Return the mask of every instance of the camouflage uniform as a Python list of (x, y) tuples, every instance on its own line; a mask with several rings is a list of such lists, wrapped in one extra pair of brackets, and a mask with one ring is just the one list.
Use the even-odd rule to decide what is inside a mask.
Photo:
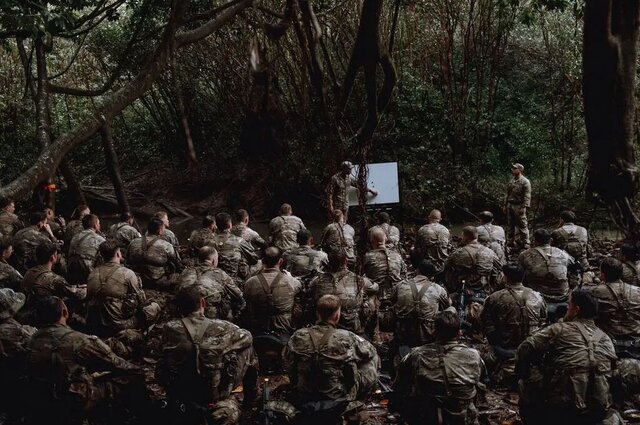
[(121, 222), (115, 224), (110, 227), (109, 232), (109, 237), (115, 241), (120, 249), (124, 257), (126, 257), (126, 251), (131, 242), (135, 239), (141, 237), (140, 232), (132, 226), (125, 222)]
[[(587, 271), (589, 266), (588, 259), (588, 233), (586, 228), (571, 223), (567, 223), (552, 232), (553, 245), (565, 251), (574, 258), (574, 259), (581, 267), (582, 271)], [(581, 274), (576, 271), (570, 271), (568, 276), (570, 288), (575, 288), (580, 284), (581, 278)]]
[(139, 277), (131, 270), (116, 262), (109, 262), (94, 269), (88, 279), (87, 296), (88, 312), (87, 323), (93, 333), (105, 337), (112, 336), (125, 329), (140, 329), (154, 321), (159, 312), (159, 308), (148, 303)]
[(388, 249), (396, 251), (400, 253), (401, 252), (400, 239), (400, 230), (395, 226), (386, 223), (385, 223), (374, 226), (368, 230), (369, 240), (371, 235), (376, 229), (382, 230), (386, 236), (386, 245)]
[[(571, 321), (553, 324), (532, 335), (520, 345), (517, 352), (516, 375), (522, 379), (520, 391), (520, 412), (525, 424), (535, 424), (548, 423), (593, 424), (603, 418), (611, 403), (608, 380), (611, 374), (612, 364), (616, 359), (614, 347), (610, 338), (589, 319), (577, 318)], [(533, 361), (544, 356), (541, 375), (531, 368)]]
[[(529, 243), (529, 234), (526, 209), (530, 207), (531, 197), (531, 186), (530, 182), (524, 175), (520, 175), (517, 179), (512, 179), (509, 183), (506, 202), (507, 216), (507, 228), (509, 240), (512, 241), (515, 237), (519, 237), (521, 246)], [(525, 207), (525, 212), (521, 215), (518, 210)]]
[(78, 234), (84, 230), (81, 218), (76, 220), (72, 220), (66, 225), (64, 233), (64, 238), (63, 238), (65, 250), (68, 252), (69, 247), (74, 236)]
[(495, 252), (501, 264), (506, 264), (506, 256), (505, 252), (506, 240), (504, 229), (500, 226), (489, 224), (476, 226), (478, 233), (478, 241)]
[(206, 300), (205, 316), (210, 319), (231, 320), (238, 318), (240, 313), (245, 308), (245, 302), (242, 292), (231, 277), (219, 268), (215, 268), (208, 264), (200, 264), (196, 266), (186, 268), (180, 276), (178, 286), (178, 291), (188, 286), (195, 285), (199, 288), (201, 295)]
[(566, 302), (569, 294), (568, 273), (568, 267), (574, 263), (573, 258), (563, 250), (547, 245), (531, 248), (521, 253), (518, 258), (518, 262), (520, 266), (525, 272), (524, 285), (536, 291), (540, 292), (548, 303), (553, 303)]
[[(97, 403), (117, 398), (124, 389), (134, 381), (134, 375), (139, 375), (140, 368), (115, 355), (106, 344), (96, 337), (87, 335), (60, 324), (53, 324), (38, 330), (31, 339), (27, 361), (27, 372), (30, 383), (30, 400), (36, 408), (29, 412), (35, 416), (33, 423), (82, 423), (83, 416)], [(115, 372), (115, 377), (96, 377), (96, 373)]]
[(354, 241), (355, 231), (349, 224), (336, 223), (332, 223), (325, 227), (322, 235), (321, 244), (323, 250), (328, 253), (345, 253), (350, 263), (355, 261)]
[(349, 205), (348, 196), (349, 188), (352, 187), (357, 188), (358, 185), (356, 177), (350, 174), (344, 176), (341, 172), (333, 175), (330, 182), (328, 190), (328, 194), (333, 204), (333, 209), (338, 209), (342, 211), (345, 216), (347, 217)]
[(16, 214), (10, 213), (7, 211), (0, 211), (0, 234), (5, 235), (13, 235), (15, 232), (23, 227), (23, 225)]
[(209, 228), (201, 228), (193, 231), (188, 238), (190, 251), (193, 256), (197, 257), (199, 249), (205, 246), (215, 246), (215, 235), (213, 231)]
[(298, 246), (297, 239), (298, 230), (305, 229), (305, 225), (299, 217), (291, 215), (281, 215), (272, 219), (269, 224), (269, 239), (271, 243), (285, 252)]
[(243, 289), (243, 294), (246, 301), (246, 315), (248, 328), (254, 335), (264, 333), (274, 332), (283, 335), (290, 335), (293, 330), (293, 319), (294, 307), (298, 307), (300, 293), (302, 289), (300, 282), (286, 273), (284, 273), (277, 269), (265, 269), (262, 273), (247, 280)]
[(141, 237), (131, 242), (128, 251), (128, 262), (132, 267), (136, 271), (141, 275), (144, 286), (149, 285), (167, 286), (173, 283), (174, 274), (180, 272), (182, 268), (182, 264), (174, 248), (170, 243), (156, 235), (149, 237), (144, 235)]
[(416, 235), (415, 248), (416, 252), (420, 254), (422, 258), (431, 260), (437, 268), (441, 271), (449, 254), (450, 248), (450, 233), (448, 229), (439, 223), (430, 223), (421, 227)]
[(36, 247), (44, 243), (48, 243), (52, 242), (50, 238), (47, 234), (43, 234), (36, 226), (29, 226), (16, 233), (13, 239), (14, 253), (16, 260), (16, 267), (21, 273), (36, 265), (35, 252)]
[(436, 316), (450, 305), (448, 294), (443, 287), (431, 281), (425, 276), (419, 275), (403, 281), (394, 287), (391, 298), (395, 315), (395, 326), (394, 341), (399, 345), (405, 345), (411, 347), (419, 346), (434, 341), (434, 320)]
[(215, 247), (218, 251), (219, 261), (218, 267), (224, 271), (237, 282), (240, 283), (247, 279), (250, 273), (248, 268), (253, 265), (258, 261), (258, 257), (254, 249), (250, 243), (239, 237), (232, 234), (228, 231), (215, 234)]
[(233, 226), (231, 233), (244, 239), (246, 241), (252, 244), (252, 245), (256, 250), (265, 248), (268, 244), (257, 232), (249, 227), (243, 223), (238, 223)]
[(482, 292), (486, 295), (490, 294), (496, 286), (496, 277), (501, 268), (501, 264), (496, 254), (490, 249), (476, 242), (471, 242), (453, 252), (446, 260), (444, 271), (445, 271), (446, 289), (451, 295), (460, 293), (464, 280), (467, 289), (471, 290), (478, 293)]
[(636, 286), (640, 286), (640, 280), (639, 276), (640, 266), (640, 260), (636, 261), (627, 261), (623, 262), (623, 270), (622, 281), (628, 284)]
[(363, 333), (363, 328), (361, 320), (362, 315), (365, 320), (371, 313), (371, 307), (368, 298), (374, 295), (378, 292), (378, 285), (372, 282), (365, 277), (359, 276), (348, 270), (344, 269), (333, 273), (321, 273), (311, 281), (309, 290), (313, 301), (313, 306), (310, 310), (315, 311), (315, 306), (320, 298), (325, 295), (334, 295), (341, 299), (341, 314), (338, 327), (348, 330), (357, 334)]
[(68, 271), (68, 278), (70, 283), (75, 284), (85, 284), (90, 273), (101, 259), (98, 252), (100, 244), (105, 241), (104, 237), (98, 234), (94, 230), (86, 229), (73, 237), (69, 248)]
[(328, 265), (328, 255), (324, 252), (315, 250), (308, 246), (300, 246), (289, 251), (285, 254), (286, 266), (286, 270), (290, 272), (295, 277), (303, 280), (320, 272)]
[(347, 401), (362, 400), (369, 394), (377, 380), (379, 374), (380, 360), (374, 347), (371, 343), (349, 331), (340, 329), (329, 323), (320, 322), (314, 326), (296, 331), (289, 341), (287, 351), (289, 379), (294, 389), (296, 405), (326, 400), (331, 401), (343, 400)]
[[(483, 389), (482, 380), (484, 372), (484, 366), (478, 351), (456, 341), (442, 343), (432, 343), (414, 349), (402, 359), (394, 385), (393, 402), (390, 409), (400, 412), (408, 424), (437, 424), (474, 425), (478, 424), (478, 413), (474, 403), (478, 391)], [(442, 422), (438, 421), (441, 415)]]
[(160, 238), (168, 242), (173, 246), (177, 253), (178, 251), (179, 253), (179, 241), (175, 233), (168, 228), (165, 228), (165, 232)]
[(252, 337), (249, 332), (225, 321), (206, 318), (202, 313), (196, 312), (184, 318), (168, 322), (164, 327), (162, 339), (163, 355), (158, 373), (160, 382), (166, 387), (170, 408), (171, 424), (194, 424), (213, 423), (221, 425), (230, 425), (238, 423), (241, 415), (240, 405), (231, 392), (241, 384), (249, 367), (255, 367), (255, 361), (252, 348)]
[(0, 259), (0, 288), (10, 288), (16, 290), (20, 287), (23, 277), (19, 272), (10, 265), (4, 261)]
[(83, 300), (86, 295), (86, 290), (77, 286), (71, 285), (61, 276), (48, 269), (48, 265), (39, 265), (28, 270), (24, 277), (20, 290), (27, 295), (27, 304), (19, 313), (20, 321), (24, 323), (34, 323), (33, 310), (38, 299), (47, 296), (57, 296), (63, 299)]

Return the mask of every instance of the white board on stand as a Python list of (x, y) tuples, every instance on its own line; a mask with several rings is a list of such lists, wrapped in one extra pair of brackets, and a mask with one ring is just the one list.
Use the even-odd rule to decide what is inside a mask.
[[(368, 164), (368, 188), (378, 191), (378, 195), (374, 197), (369, 193), (367, 205), (398, 204), (400, 201), (399, 185), (398, 176), (398, 166), (397, 162)], [(356, 188), (351, 187), (348, 194), (349, 206), (359, 206), (357, 190)], [(357, 178), (359, 166), (355, 165), (351, 173)]]

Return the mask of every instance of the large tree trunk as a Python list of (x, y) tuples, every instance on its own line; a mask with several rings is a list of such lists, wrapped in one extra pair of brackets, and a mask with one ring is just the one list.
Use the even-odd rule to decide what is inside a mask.
[(76, 205), (88, 204), (84, 195), (82, 188), (71, 167), (68, 160), (65, 157), (60, 164), (59, 169), (63, 176), (66, 182), (68, 190), (71, 194)]
[(105, 121), (101, 129), (101, 136), (105, 158), (106, 165), (113, 185), (116, 197), (121, 213), (130, 213), (131, 211), (125, 189), (122, 180), (118, 158), (114, 148), (113, 139), (111, 128), (111, 123)]
[(640, 2), (636, 0), (587, 0), (584, 21), (583, 87), (586, 127), (589, 146), (589, 168), (587, 193), (604, 202), (610, 207), (614, 220), (631, 236), (637, 235), (639, 222), (632, 209), (631, 201), (636, 192), (638, 177), (633, 147), (634, 143), (635, 103), (635, 82), (638, 35), (640, 20)]
[[(45, 44), (44, 35), (36, 37), (35, 44), (37, 79), (37, 88), (35, 96), (36, 122), (36, 137), (42, 151), (48, 148), (51, 143), (51, 125), (49, 105), (49, 89), (47, 65), (47, 51), (50, 47)], [(39, 185), (34, 191), (34, 201), (42, 207), (47, 207), (55, 210), (55, 168), (52, 168)]]

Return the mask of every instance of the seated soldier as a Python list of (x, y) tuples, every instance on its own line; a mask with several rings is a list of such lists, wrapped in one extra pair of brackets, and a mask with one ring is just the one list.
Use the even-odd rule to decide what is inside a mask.
[(407, 349), (402, 347), (415, 347), (435, 341), (434, 327), (434, 321), (437, 315), (450, 306), (451, 302), (445, 289), (435, 282), (436, 268), (430, 260), (424, 259), (420, 261), (421, 257), (414, 254), (414, 266), (416, 270), (416, 276), (400, 282), (394, 287), (391, 297), (393, 305), (395, 321), (394, 344), (399, 350), (402, 357)]
[(503, 267), (506, 287), (491, 294), (485, 301), (481, 316), (483, 329), (491, 349), (485, 358), (490, 375), (496, 383), (515, 387), (514, 375), (515, 355), (518, 347), (524, 340), (544, 326), (547, 313), (547, 307), (541, 295), (529, 288), (525, 288), (522, 284), (524, 273), (517, 264), (508, 264)]
[(88, 214), (83, 217), (82, 222), (84, 230), (73, 237), (71, 241), (69, 249), (68, 268), (68, 279), (71, 284), (83, 284), (87, 283), (88, 276), (98, 263), (103, 260), (98, 256), (100, 244), (106, 240), (100, 233), (100, 220), (96, 215)]
[(56, 217), (53, 209), (49, 208), (45, 208), (44, 211), (47, 217), (47, 223), (53, 235), (56, 240), (63, 240), (66, 223), (63, 217), (60, 216)]
[(101, 244), (99, 248), (100, 254), (106, 262), (92, 271), (88, 278), (87, 293), (87, 326), (92, 333), (105, 338), (111, 337), (124, 330), (131, 329), (145, 330), (159, 317), (160, 307), (156, 302), (148, 302), (139, 277), (131, 270), (121, 264), (123, 256), (115, 240), (107, 240)]
[(630, 357), (640, 359), (640, 287), (624, 283), (621, 279), (623, 272), (622, 263), (613, 257), (605, 257), (601, 263), (600, 268), (600, 284), (585, 288), (592, 296), (598, 300), (598, 314), (595, 320), (596, 324), (613, 340), (617, 355), (621, 358), (626, 358)]
[(0, 198), (0, 234), (7, 236), (11, 236), (23, 227), (23, 224), (15, 213), (15, 203), (12, 199), (8, 198)]
[(234, 216), (234, 224), (232, 230), (233, 234), (242, 238), (251, 244), (258, 251), (267, 247), (266, 241), (254, 230), (249, 227), (249, 223), (250, 219), (249, 214), (245, 209), (239, 209)]
[(36, 424), (81, 424), (94, 413), (98, 416), (103, 416), (98, 409), (101, 405), (112, 402), (121, 397), (135, 386), (139, 390), (143, 383), (142, 369), (117, 356), (106, 344), (96, 337), (76, 331), (67, 326), (69, 313), (63, 301), (59, 297), (49, 296), (39, 300), (37, 308), (38, 321), (43, 325), (32, 337), (27, 358), (27, 375), (30, 387), (29, 397), (32, 405), (37, 407), (28, 411), (30, 422)]
[(459, 342), (460, 324), (457, 314), (447, 310), (435, 319), (435, 330), (436, 342), (424, 345), (413, 350), (402, 359), (393, 387), (393, 396), (390, 406), (391, 411), (398, 412), (409, 425), (433, 424), (466, 425), (477, 424), (478, 412), (474, 403), (479, 390), (483, 390), (484, 365), (478, 351)]
[(428, 223), (419, 229), (416, 236), (414, 251), (423, 258), (431, 260), (440, 273), (443, 269), (445, 261), (448, 257), (451, 246), (451, 239), (449, 230), (440, 223), (442, 218), (440, 211), (433, 209), (430, 213), (427, 219)]
[(480, 224), (476, 227), (478, 235), (478, 242), (486, 246), (495, 252), (501, 264), (506, 264), (506, 255), (505, 251), (506, 241), (505, 231), (502, 227), (493, 224), (493, 214), (489, 211), (484, 211), (479, 214)]
[(190, 286), (196, 286), (206, 303), (204, 313), (207, 318), (231, 321), (238, 318), (245, 306), (245, 302), (242, 292), (231, 277), (218, 267), (218, 252), (211, 246), (203, 246), (198, 251), (198, 265), (185, 268), (178, 281), (178, 291)]
[(71, 217), (71, 220), (66, 224), (64, 234), (64, 243), (63, 248), (67, 254), (71, 241), (75, 235), (83, 231), (82, 218), (86, 215), (91, 213), (90, 209), (88, 205), (80, 204), (74, 210)]
[(355, 263), (355, 252), (354, 248), (355, 244), (355, 231), (352, 226), (345, 222), (343, 213), (340, 209), (333, 210), (333, 222), (326, 226), (323, 232), (320, 246), (327, 254), (344, 252), (349, 260), (350, 265)]
[(364, 324), (373, 312), (375, 302), (374, 298), (378, 291), (378, 285), (373, 283), (366, 277), (357, 275), (346, 268), (348, 259), (345, 253), (334, 252), (329, 255), (329, 264), (327, 272), (322, 272), (313, 279), (309, 286), (310, 299), (311, 303), (310, 309), (315, 312), (318, 301), (325, 295), (335, 295), (341, 300), (341, 309), (340, 320), (337, 326), (360, 335), (364, 333)]
[(46, 214), (43, 212), (36, 212), (31, 214), (30, 219), (30, 226), (18, 231), (13, 237), (14, 259), (14, 265), (19, 272), (22, 273), (38, 264), (35, 255), (36, 247), (43, 243), (47, 243), (56, 242), (52, 236), (41, 231), (46, 225)]
[(135, 239), (141, 237), (140, 233), (134, 226), (134, 217), (128, 212), (123, 212), (120, 217), (120, 222), (113, 224), (109, 230), (109, 238), (115, 241), (125, 259), (126, 257), (126, 251), (131, 242)]
[(305, 228), (303, 221), (298, 217), (293, 215), (291, 205), (284, 203), (280, 208), (280, 215), (272, 219), (269, 224), (269, 241), (270, 245), (273, 245), (285, 252), (298, 246), (296, 239), (297, 233), (300, 230)]
[(161, 236), (161, 240), (162, 239), (170, 243), (174, 248), (179, 259), (179, 241), (177, 237), (174, 232), (170, 228), (170, 221), (167, 212), (163, 211), (159, 211), (154, 214), (153, 218), (159, 219), (164, 224), (165, 230)]
[(148, 224), (146, 234), (132, 241), (128, 249), (128, 259), (127, 263), (136, 271), (140, 274), (142, 281), (144, 287), (153, 286), (160, 288), (166, 288), (172, 286), (183, 268), (182, 264), (173, 245), (165, 240), (161, 238), (165, 230), (165, 225), (161, 220), (154, 218)]
[(640, 286), (640, 279), (639, 275), (640, 271), (640, 260), (637, 249), (633, 244), (625, 243), (620, 247), (620, 259), (623, 265), (623, 274), (621, 280), (626, 283), (636, 286)]
[(208, 215), (202, 219), (202, 227), (192, 231), (188, 239), (189, 245), (190, 255), (194, 257), (198, 257), (198, 251), (205, 246), (215, 246), (215, 235), (214, 233), (216, 229), (215, 217)]
[(563, 211), (560, 215), (560, 227), (556, 229), (552, 233), (552, 245), (561, 249), (568, 253), (575, 260), (577, 267), (569, 271), (569, 284), (571, 289), (576, 287), (582, 282), (582, 273), (587, 270), (589, 266), (588, 259), (588, 233), (586, 228), (574, 224), (576, 217), (572, 211)]
[(249, 376), (257, 377), (255, 373), (247, 373), (250, 369), (255, 369), (256, 365), (252, 347), (252, 337), (250, 333), (227, 321), (210, 319), (203, 314), (207, 304), (196, 287), (190, 286), (178, 292), (175, 302), (182, 318), (170, 321), (164, 327), (162, 338), (163, 356), (157, 372), (159, 381), (166, 389), (169, 406), (170, 424), (191, 425), (210, 424), (232, 425), (239, 422), (241, 411), (239, 404), (232, 392), (239, 385), (244, 384), (245, 395), (255, 389), (256, 381), (250, 382)]
[(301, 423), (326, 424), (338, 421), (341, 415), (357, 405), (356, 401), (364, 401), (374, 387), (379, 375), (380, 360), (373, 345), (364, 339), (349, 331), (336, 328), (340, 321), (341, 307), (341, 300), (333, 295), (325, 295), (317, 301), (317, 325), (296, 331), (289, 341), (286, 352), (289, 379), (293, 388), (290, 400), (306, 420)]
[(9, 260), (13, 252), (12, 239), (10, 236), (2, 236), (0, 239), (0, 287), (18, 290), (21, 284), (23, 277), (18, 271), (9, 264)]
[(219, 256), (219, 267), (229, 275), (239, 286), (250, 276), (250, 267), (258, 262), (258, 256), (255, 250), (251, 244), (240, 237), (231, 234), (232, 224), (231, 216), (226, 213), (220, 213), (216, 215), (216, 226), (217, 228), (214, 243)]
[(306, 229), (301, 229), (297, 235), (297, 241), (299, 246), (284, 254), (286, 270), (290, 272), (293, 277), (297, 278), (306, 283), (318, 273), (325, 269), (328, 263), (328, 258), (325, 252), (313, 249), (313, 238), (310, 231)]
[(376, 229), (381, 229), (385, 233), (387, 240), (386, 244), (389, 249), (402, 253), (402, 249), (400, 243), (400, 230), (395, 226), (391, 225), (391, 218), (387, 212), (381, 211), (376, 216), (378, 224), (370, 228), (368, 234), (369, 240), (372, 232)]

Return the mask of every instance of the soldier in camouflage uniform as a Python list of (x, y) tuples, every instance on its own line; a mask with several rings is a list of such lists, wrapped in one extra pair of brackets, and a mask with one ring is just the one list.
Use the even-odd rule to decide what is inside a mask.
[(195, 285), (206, 303), (204, 313), (207, 318), (232, 321), (238, 318), (245, 306), (245, 302), (242, 292), (231, 277), (218, 267), (218, 254), (214, 247), (208, 246), (202, 246), (198, 253), (198, 262), (196, 266), (188, 267), (181, 273), (178, 283), (178, 290)]
[(515, 357), (518, 346), (528, 337), (542, 328), (546, 319), (547, 307), (541, 295), (529, 288), (525, 288), (522, 283), (524, 272), (517, 264), (509, 264), (503, 267), (506, 287), (491, 294), (485, 301), (481, 315), (482, 326), (488, 342), (491, 348), (485, 359), (492, 380), (500, 385), (515, 386), (514, 375)]
[(15, 213), (15, 204), (13, 200), (8, 198), (2, 198), (0, 201), (0, 234), (7, 236), (13, 235), (16, 231), (21, 229), (23, 226), (23, 224)]
[(391, 250), (397, 251), (402, 254), (402, 251), (400, 243), (400, 230), (395, 226), (391, 225), (391, 218), (387, 212), (381, 211), (376, 216), (378, 224), (369, 229), (369, 239), (372, 232), (376, 229), (381, 229), (385, 234), (387, 239), (386, 246)]
[(436, 268), (430, 260), (420, 260), (420, 257), (416, 256), (414, 266), (417, 272), (416, 276), (400, 282), (394, 287), (391, 297), (393, 305), (395, 320), (394, 345), (400, 349), (400, 355), (404, 354), (405, 349), (399, 347), (414, 347), (433, 342), (435, 338), (434, 329), (434, 321), (437, 315), (449, 307), (451, 303), (446, 290), (435, 282)]
[(53, 235), (56, 240), (63, 240), (66, 224), (64, 218), (60, 216), (56, 217), (53, 209), (49, 208), (45, 208), (44, 211), (47, 217), (47, 223)]
[(482, 244), (493, 250), (502, 264), (506, 264), (506, 252), (505, 254), (506, 240), (505, 233), (502, 227), (493, 224), (493, 214), (489, 211), (483, 211), (478, 216), (481, 222), (477, 227), (478, 237), (478, 241)]
[[(189, 287), (177, 293), (176, 302), (182, 318), (168, 322), (164, 327), (162, 339), (163, 354), (158, 373), (159, 381), (166, 387), (171, 417), (169, 423), (177, 425), (195, 425), (206, 424), (233, 425), (239, 422), (241, 411), (240, 405), (232, 393), (235, 388), (242, 384), (248, 370), (256, 366), (252, 348), (252, 337), (250, 333), (229, 322), (207, 318), (204, 313), (207, 304), (195, 287)], [(244, 380), (245, 394), (255, 386)]]
[(312, 248), (313, 244), (313, 238), (310, 231), (306, 229), (301, 229), (297, 234), (297, 242), (299, 246), (284, 254), (286, 270), (290, 272), (293, 277), (300, 279), (303, 284), (308, 282), (318, 273), (324, 270), (328, 264), (328, 257), (325, 252), (316, 250)]
[(135, 271), (139, 273), (142, 279), (143, 286), (155, 286), (160, 288), (172, 286), (175, 282), (178, 273), (182, 272), (183, 267), (182, 263), (173, 245), (165, 240), (161, 238), (165, 230), (165, 225), (161, 220), (153, 218), (148, 224), (146, 234), (132, 241), (128, 249), (128, 258), (127, 262)]
[(124, 330), (129, 329), (144, 330), (158, 318), (160, 311), (159, 305), (154, 302), (148, 302), (139, 277), (131, 270), (121, 264), (123, 258), (120, 249), (115, 241), (109, 240), (102, 243), (99, 248), (100, 254), (106, 263), (97, 267), (89, 274), (87, 289), (87, 324), (91, 332), (101, 337), (111, 337)]
[(595, 320), (598, 327), (614, 340), (614, 346), (619, 357), (631, 357), (640, 359), (640, 287), (635, 286), (624, 283), (621, 279), (623, 271), (621, 262), (611, 257), (606, 257), (600, 265), (601, 275), (601, 284), (585, 288), (592, 296), (598, 300), (598, 314)]
[(35, 250), (38, 245), (45, 243), (54, 242), (54, 239), (41, 231), (46, 224), (46, 216), (44, 212), (36, 212), (31, 214), (30, 221), (31, 225), (19, 231), (14, 235), (13, 240), (15, 263), (14, 265), (19, 272), (23, 273), (28, 269), (36, 265)]
[[(344, 161), (341, 165), (341, 171), (333, 175), (326, 189), (328, 210), (331, 215), (337, 209), (342, 211), (346, 222), (348, 218), (348, 210), (349, 206), (348, 195), (350, 187), (357, 188), (358, 186), (358, 180), (351, 174), (353, 167), (352, 163), (348, 161)], [(365, 190), (373, 196), (377, 196), (378, 192), (372, 189), (366, 188)]]
[(565, 251), (574, 258), (577, 266), (575, 270), (570, 270), (568, 275), (570, 288), (572, 289), (580, 285), (582, 278), (582, 273), (588, 270), (589, 265), (588, 260), (588, 245), (589, 241), (587, 229), (574, 224), (576, 219), (575, 214), (571, 211), (563, 211), (560, 215), (560, 227), (552, 232), (552, 245)]
[(215, 246), (215, 234), (216, 228), (215, 217), (208, 215), (202, 219), (202, 227), (191, 232), (188, 240), (190, 253), (192, 257), (197, 257), (200, 249), (205, 246)]
[(350, 264), (355, 264), (355, 254), (354, 245), (355, 231), (352, 226), (345, 222), (343, 214), (341, 210), (337, 209), (333, 211), (333, 223), (327, 225), (323, 231), (321, 242), (322, 249), (329, 254), (332, 253), (339, 253), (344, 252), (349, 260)]
[(357, 334), (364, 334), (363, 324), (370, 316), (373, 310), (374, 298), (378, 291), (378, 285), (372, 282), (367, 278), (356, 274), (348, 270), (347, 265), (348, 258), (344, 253), (334, 252), (329, 255), (329, 262), (328, 271), (321, 273), (311, 281), (309, 289), (311, 305), (309, 309), (315, 312), (318, 301), (325, 295), (335, 295), (341, 300), (341, 310), (340, 321), (336, 324), (339, 328), (348, 330)]
[(29, 326), (22, 325), (13, 318), (25, 303), (25, 294), (17, 293), (8, 288), (1, 288), (0, 293), (0, 376), (2, 376), (2, 385), (0, 389), (0, 411), (7, 413), (8, 417), (7, 423), (17, 423), (24, 403), (23, 395), (22, 378), (25, 373), (25, 363), (28, 346), (32, 336), (37, 330)]
[(10, 288), (16, 290), (20, 287), (23, 277), (18, 271), (9, 264), (9, 260), (13, 254), (12, 240), (10, 236), (2, 236), (0, 239), (0, 287), (5, 288)]
[(626, 283), (636, 286), (640, 286), (640, 260), (638, 257), (638, 252), (636, 248), (633, 244), (625, 243), (620, 247), (620, 259), (623, 265), (623, 274), (621, 280)]
[(531, 185), (529, 180), (523, 175), (524, 165), (516, 163), (512, 165), (512, 172), (513, 178), (509, 183), (504, 209), (507, 216), (507, 221), (508, 241), (513, 246), (521, 248), (527, 248), (529, 243), (529, 234), (527, 218), (527, 210), (530, 206), (531, 198)]
[(302, 414), (308, 417), (310, 423), (319, 423), (327, 409), (333, 411), (334, 420), (351, 407), (348, 403), (366, 399), (377, 380), (379, 374), (380, 360), (373, 345), (364, 339), (349, 331), (337, 328), (341, 312), (341, 301), (336, 295), (325, 295), (317, 301), (317, 325), (296, 331), (289, 341), (286, 352), (289, 378), (294, 390), (291, 396), (291, 401)]
[(179, 241), (177, 237), (174, 232), (170, 230), (170, 223), (167, 212), (163, 211), (159, 211), (154, 214), (154, 218), (156, 218), (162, 221), (165, 227), (165, 231), (161, 236), (162, 239), (170, 243), (174, 248), (177, 254), (179, 255)]
[(276, 247), (268, 247), (264, 252), (262, 260), (264, 268), (261, 273), (247, 280), (244, 286), (243, 293), (246, 303), (246, 313), (247, 327), (252, 333), (254, 337), (259, 334), (272, 333), (288, 337), (294, 330), (293, 322), (296, 315), (300, 315), (300, 299), (302, 287), (299, 281), (286, 272), (281, 271), (283, 263), (282, 251)]
[(141, 386), (143, 378), (141, 369), (114, 354), (106, 344), (96, 337), (75, 331), (67, 326), (69, 313), (63, 301), (57, 297), (46, 297), (39, 301), (37, 314), (40, 322), (44, 325), (32, 337), (27, 358), (27, 373), (30, 385), (29, 400), (34, 408), (28, 411), (32, 423), (79, 424), (100, 405), (124, 397), (124, 393), (135, 385)]
[[(522, 380), (520, 384), (520, 414), (525, 424), (581, 424), (597, 424), (606, 416), (611, 404), (611, 398), (608, 381), (616, 358), (613, 342), (594, 322), (597, 312), (598, 303), (591, 295), (581, 290), (576, 290), (571, 294), (568, 311), (563, 322), (554, 324), (543, 329), (526, 339), (517, 350), (516, 375)], [(534, 366), (541, 358), (542, 362)]]
[(73, 237), (69, 248), (68, 269), (68, 281), (72, 284), (85, 284), (91, 271), (103, 260), (99, 256), (99, 246), (106, 240), (100, 233), (101, 228), (99, 219), (96, 215), (88, 214), (83, 217), (82, 221), (84, 230)]
[(402, 359), (393, 387), (394, 391), (390, 410), (400, 413), (405, 421), (410, 425), (427, 424), (478, 425), (478, 413), (474, 401), (479, 391), (483, 390), (484, 365), (478, 351), (459, 342), (460, 324), (458, 317), (454, 312), (446, 311), (435, 320), (436, 342), (424, 345), (413, 350)]
[(72, 239), (77, 234), (84, 230), (82, 223), (82, 218), (86, 215), (91, 213), (90, 209), (87, 205), (81, 204), (75, 208), (70, 220), (65, 227), (63, 242), (64, 240), (64, 252), (67, 253)]
[(250, 276), (250, 267), (258, 262), (258, 256), (252, 245), (245, 240), (231, 233), (232, 225), (231, 215), (224, 213), (218, 213), (216, 217), (217, 232), (215, 236), (215, 247), (219, 256), (219, 267), (231, 277), (240, 285)]
[(133, 226), (134, 222), (134, 217), (129, 212), (121, 213), (120, 222), (112, 225), (109, 230), (108, 235), (110, 239), (114, 240), (121, 251), (124, 258), (126, 258), (127, 248), (133, 240), (141, 237), (140, 232)]
[(298, 246), (297, 241), (297, 232), (302, 229), (307, 228), (299, 217), (292, 215), (292, 210), (291, 205), (284, 203), (280, 208), (280, 215), (272, 219), (269, 224), (269, 239), (270, 245), (273, 245), (285, 252)]
[(234, 220), (234, 224), (232, 230), (233, 234), (242, 238), (253, 245), (256, 250), (260, 250), (267, 247), (267, 242), (254, 230), (249, 227), (250, 218), (248, 212), (244, 209), (240, 209), (235, 213)]
[(445, 262), (449, 254), (451, 245), (450, 238), (450, 232), (446, 227), (440, 224), (441, 218), (441, 212), (438, 210), (432, 210), (429, 215), (427, 224), (421, 227), (418, 231), (416, 237), (414, 251), (424, 259), (429, 259), (437, 268), (439, 272), (442, 271)]

